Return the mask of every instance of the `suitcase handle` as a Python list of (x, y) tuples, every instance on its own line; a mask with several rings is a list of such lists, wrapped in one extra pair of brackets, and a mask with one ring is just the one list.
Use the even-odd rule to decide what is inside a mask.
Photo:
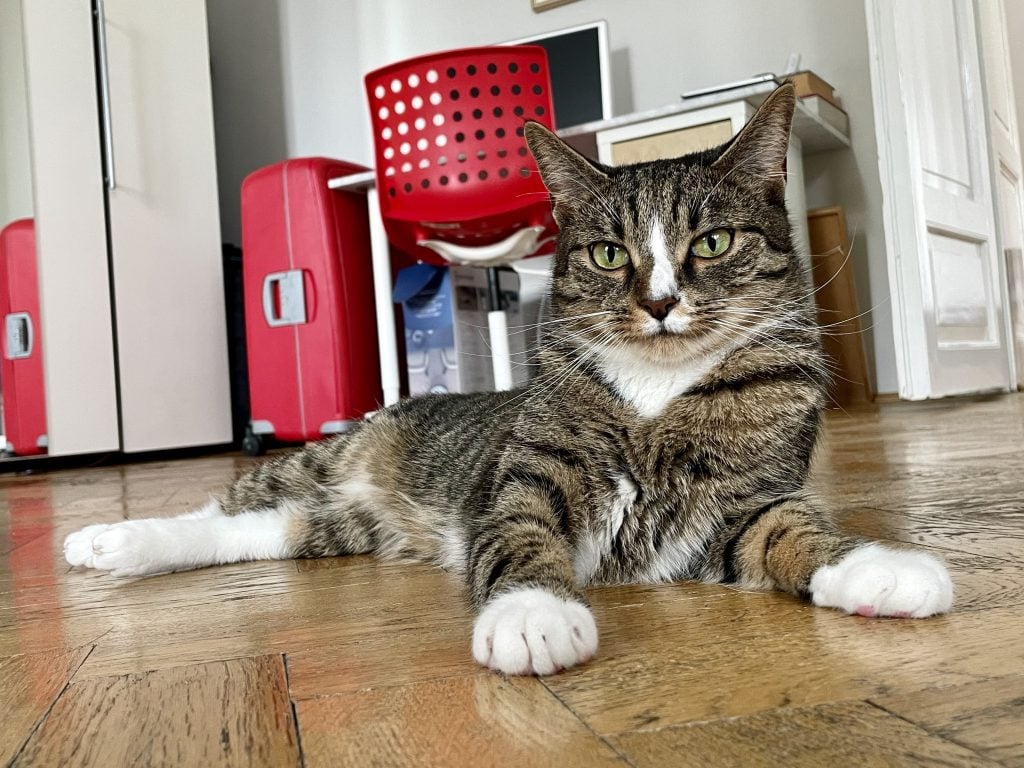
[(29, 313), (25, 312), (7, 314), (5, 319), (6, 357), (11, 360), (27, 358), (31, 356), (34, 343), (33, 325)]
[(264, 317), (269, 326), (278, 327), (302, 324), (307, 323), (305, 287), (302, 270), (292, 270), (284, 272), (272, 273), (264, 277), (262, 296)]

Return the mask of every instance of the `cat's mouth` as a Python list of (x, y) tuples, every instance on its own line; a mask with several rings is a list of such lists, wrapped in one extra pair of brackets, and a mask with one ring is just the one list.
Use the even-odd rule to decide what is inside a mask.
[(691, 335), (695, 333), (693, 314), (683, 314), (673, 313), (661, 320), (650, 317), (645, 318), (640, 329), (640, 335), (644, 337), (677, 337)]
[(630, 345), (645, 358), (661, 363), (669, 363), (707, 353), (721, 346), (729, 344), (731, 339), (737, 335), (737, 331), (723, 326), (716, 320), (715, 313), (699, 308), (695, 308), (685, 312), (677, 311), (660, 320), (650, 317), (640, 318), (634, 315), (633, 320), (625, 334)]
[(692, 354), (696, 348), (703, 348), (706, 335), (705, 329), (688, 317), (685, 322), (670, 322), (671, 318), (665, 320), (642, 324), (638, 329), (635, 325), (627, 335), (629, 345), (646, 357), (652, 360), (667, 363)]

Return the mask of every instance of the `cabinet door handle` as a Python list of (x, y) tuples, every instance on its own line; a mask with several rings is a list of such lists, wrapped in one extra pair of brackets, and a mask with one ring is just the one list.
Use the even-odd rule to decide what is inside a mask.
[(96, 28), (96, 37), (99, 61), (100, 93), (102, 114), (104, 145), (104, 179), (108, 189), (113, 191), (116, 187), (112, 127), (110, 85), (107, 48), (105, 25), (104, 0), (95, 0), (95, 6), (93, 11)]

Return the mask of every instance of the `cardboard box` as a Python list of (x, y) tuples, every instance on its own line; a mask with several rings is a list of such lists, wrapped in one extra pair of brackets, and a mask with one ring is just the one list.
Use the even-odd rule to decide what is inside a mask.
[[(396, 281), (393, 299), (402, 304), (405, 329), (406, 358), (411, 396), (432, 392), (469, 392), (494, 390), (487, 315), (488, 287), (486, 270), (472, 267), (436, 267), (419, 264), (402, 270)], [(547, 273), (543, 259), (530, 259), (528, 268), (521, 271), (499, 269), (499, 287), (507, 319), (514, 385), (519, 386), (535, 374), (536, 325), (547, 293)]]
[(842, 108), (841, 101), (835, 96), (834, 89), (830, 84), (811, 71), (803, 71), (795, 73), (787, 78), (791, 82), (795, 85), (797, 96), (801, 98), (812, 96), (819, 96), (838, 108)]

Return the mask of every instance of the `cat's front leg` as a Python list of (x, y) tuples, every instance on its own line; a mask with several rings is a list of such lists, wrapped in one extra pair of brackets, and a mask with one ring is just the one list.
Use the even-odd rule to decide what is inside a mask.
[(595, 621), (583, 595), (575, 583), (570, 554), (566, 489), (550, 476), (523, 475), (499, 483), (496, 509), (483, 520), (468, 552), (467, 579), (472, 598), (480, 609), (474, 625), (472, 649), (475, 660), (486, 667), (509, 674), (551, 674), (589, 661), (597, 652), (598, 637)]
[(825, 512), (809, 496), (798, 494), (762, 506), (741, 517), (725, 533), (719, 549), (725, 581), (752, 587), (772, 587), (809, 597), (815, 605), (841, 609), (853, 615), (921, 618), (949, 611), (953, 601), (953, 586), (946, 567), (940, 560), (920, 550), (897, 548), (847, 535), (836, 529)]

